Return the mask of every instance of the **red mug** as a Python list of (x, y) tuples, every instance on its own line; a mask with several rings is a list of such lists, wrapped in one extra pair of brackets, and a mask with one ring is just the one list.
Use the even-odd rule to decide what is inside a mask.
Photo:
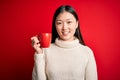
[(50, 46), (51, 42), (52, 34), (50, 33), (41, 33), (39, 34), (38, 35), (38, 39), (40, 42), (40, 47), (44, 48), (48, 48)]

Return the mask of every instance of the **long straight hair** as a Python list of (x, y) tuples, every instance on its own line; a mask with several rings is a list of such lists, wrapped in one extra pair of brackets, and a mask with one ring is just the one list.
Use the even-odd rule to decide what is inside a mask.
[(79, 39), (79, 43), (83, 44), (81, 45), (85, 45), (85, 44), (80, 31), (79, 20), (77, 14), (73, 8), (71, 6), (67, 5), (62, 5), (64, 6), (60, 6), (55, 12), (53, 17), (52, 26), (52, 43), (54, 43), (56, 38), (59, 37), (58, 33), (57, 32), (55, 24), (56, 18), (58, 15), (64, 11), (66, 11), (70, 13), (75, 17), (76, 21), (78, 21), (78, 26), (75, 32), (74, 36), (78, 38)]

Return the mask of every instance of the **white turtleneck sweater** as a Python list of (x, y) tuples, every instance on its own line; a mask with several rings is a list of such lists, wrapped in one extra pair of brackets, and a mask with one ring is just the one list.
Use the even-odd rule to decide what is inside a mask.
[(88, 47), (80, 44), (78, 39), (73, 40), (75, 41), (70, 42), (62, 41), (58, 39), (57, 38), (54, 44), (53, 44), (48, 48), (44, 49), (43, 53), (41, 54), (39, 54), (35, 53), (34, 58), (35, 62), (32, 75), (32, 80), (97, 80), (97, 72), (96, 65), (94, 57), (92, 50)]

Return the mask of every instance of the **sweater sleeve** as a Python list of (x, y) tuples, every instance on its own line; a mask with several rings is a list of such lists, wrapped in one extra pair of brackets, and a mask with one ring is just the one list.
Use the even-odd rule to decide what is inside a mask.
[(98, 80), (97, 74), (97, 70), (96, 63), (93, 52), (89, 47), (87, 51), (88, 51), (88, 62), (86, 68), (85, 76), (85, 80)]
[(45, 67), (45, 59), (44, 54), (39, 54), (35, 53), (34, 58), (34, 65), (32, 75), (32, 80), (46, 80)]

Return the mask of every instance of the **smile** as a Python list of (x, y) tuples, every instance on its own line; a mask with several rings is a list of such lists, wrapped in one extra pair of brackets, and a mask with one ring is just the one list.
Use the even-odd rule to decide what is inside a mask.
[(71, 32), (67, 31), (63, 31), (65, 32), (62, 32), (62, 35), (66, 36)]

